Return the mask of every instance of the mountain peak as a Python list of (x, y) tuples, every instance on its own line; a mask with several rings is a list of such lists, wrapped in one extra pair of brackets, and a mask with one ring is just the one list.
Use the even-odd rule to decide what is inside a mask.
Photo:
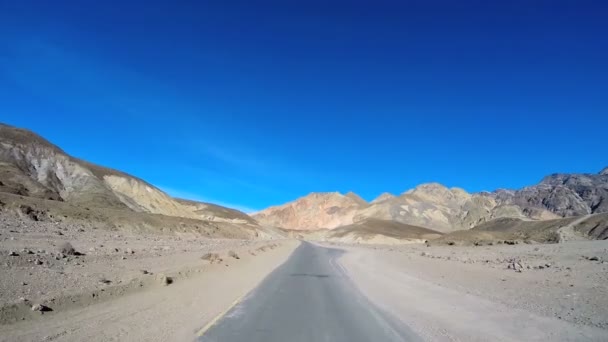
[(351, 191), (344, 195), (358, 203), (356, 204), (363, 205), (367, 205), (367, 203), (365, 200), (355, 193)]
[(608, 175), (608, 167), (606, 167), (598, 174), (603, 175)]
[(388, 192), (384, 192), (374, 199), (371, 203), (377, 203), (390, 199), (395, 198), (396, 196)]

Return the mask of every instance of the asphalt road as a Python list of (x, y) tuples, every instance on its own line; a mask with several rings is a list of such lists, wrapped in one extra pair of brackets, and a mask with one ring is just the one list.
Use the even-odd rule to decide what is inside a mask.
[(360, 293), (338, 264), (337, 259), (343, 252), (337, 249), (326, 248), (303, 242), (284, 264), (271, 273), (262, 283), (207, 330), (203, 334), (198, 341), (211, 342), (303, 342), (330, 341), (334, 342), (381, 341), (417, 341), (422, 340), (403, 324), (377, 308)]

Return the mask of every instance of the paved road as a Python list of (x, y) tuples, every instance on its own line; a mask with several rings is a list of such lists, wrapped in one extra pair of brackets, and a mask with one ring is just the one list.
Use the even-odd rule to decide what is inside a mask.
[(319, 247), (309, 243), (303, 242), (283, 265), (270, 274), (258, 287), (203, 334), (198, 341), (205, 342), (311, 342), (330, 341), (334, 342), (403, 341), (419, 341), (420, 339), (403, 324), (378, 309), (357, 290), (336, 261), (342, 252), (336, 249)]

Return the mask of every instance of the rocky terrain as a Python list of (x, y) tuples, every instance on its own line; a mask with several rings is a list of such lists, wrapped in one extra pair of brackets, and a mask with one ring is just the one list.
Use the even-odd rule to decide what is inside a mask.
[[(37, 221), (28, 216), (6, 211), (0, 211), (0, 280), (0, 341), (33, 341), (50, 340), (71, 341), (94, 340), (113, 340), (164, 341), (174, 339), (182, 340), (180, 333), (189, 334), (203, 322), (210, 320), (236, 298), (252, 288), (290, 253), (295, 244), (284, 240), (210, 239), (202, 237), (200, 233), (187, 230), (181, 231), (162, 232), (155, 229), (148, 231), (110, 230), (82, 221)], [(121, 325), (130, 320), (129, 328)]]
[(606, 169), (597, 174), (555, 174), (546, 177), (537, 185), (517, 190), (497, 190), (493, 192), (470, 193), (458, 188), (449, 188), (437, 183), (423, 184), (398, 196), (384, 193), (370, 203), (351, 200), (352, 195), (343, 195), (336, 193), (314, 193), (281, 206), (272, 207), (257, 213), (253, 217), (262, 224), (290, 229), (313, 229), (324, 228), (331, 229), (356, 223), (370, 218), (397, 222), (426, 228), (445, 233), (460, 230), (466, 230), (496, 219), (507, 218), (528, 221), (540, 221), (598, 213), (608, 212), (608, 177)]

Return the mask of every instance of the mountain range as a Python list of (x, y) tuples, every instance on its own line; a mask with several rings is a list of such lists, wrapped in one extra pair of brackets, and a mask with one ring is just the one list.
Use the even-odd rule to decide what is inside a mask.
[(332, 229), (370, 219), (393, 221), (443, 232), (469, 229), (492, 220), (502, 218), (515, 218), (523, 220), (544, 220), (598, 213), (608, 212), (608, 167), (597, 174), (553, 174), (546, 177), (538, 184), (517, 190), (500, 189), (492, 192), (469, 193), (459, 188), (449, 188), (437, 183), (422, 184), (397, 196), (385, 193), (368, 203), (352, 192), (344, 195), (337, 192), (329, 193), (313, 193), (286, 204), (268, 208), (252, 215), (261, 224), (297, 230)]
[(112, 229), (130, 227), (137, 229), (150, 229), (201, 233), (213, 237), (238, 237), (245, 238), (281, 235), (287, 230), (314, 231), (326, 229), (335, 230), (331, 235), (343, 237), (349, 231), (368, 234), (375, 229), (390, 235), (401, 230), (409, 230), (409, 239), (466, 230), (501, 219), (514, 219), (518, 221), (540, 221), (608, 212), (608, 167), (596, 174), (553, 174), (545, 177), (538, 184), (517, 190), (500, 189), (490, 192), (469, 193), (459, 188), (449, 188), (437, 183), (422, 184), (399, 195), (384, 193), (369, 203), (353, 192), (342, 194), (337, 192), (313, 193), (286, 204), (268, 208), (250, 215), (214, 204), (174, 198), (146, 181), (123, 172), (94, 164), (71, 156), (57, 146), (31, 131), (0, 124), (0, 209), (8, 204), (25, 213), (38, 212), (37, 219), (50, 215), (49, 210), (55, 212), (55, 217), (77, 217), (90, 220), (96, 220)]

